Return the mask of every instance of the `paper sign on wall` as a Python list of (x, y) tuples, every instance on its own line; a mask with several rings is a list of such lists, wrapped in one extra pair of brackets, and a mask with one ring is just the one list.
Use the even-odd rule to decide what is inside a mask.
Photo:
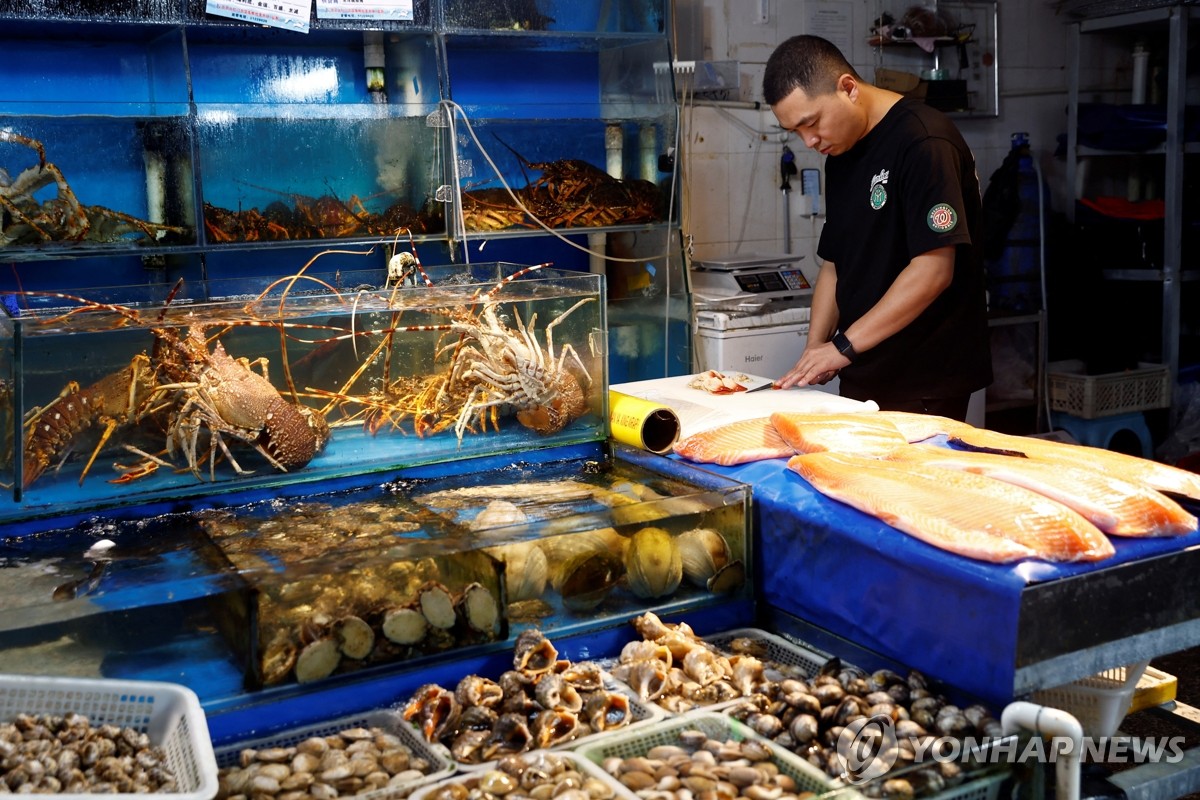
[(414, 17), (412, 0), (316, 0), (316, 14), (318, 18), (374, 20), (391, 20), (412, 21)]
[(312, 0), (206, 0), (206, 13), (269, 26), (307, 33), (312, 9)]

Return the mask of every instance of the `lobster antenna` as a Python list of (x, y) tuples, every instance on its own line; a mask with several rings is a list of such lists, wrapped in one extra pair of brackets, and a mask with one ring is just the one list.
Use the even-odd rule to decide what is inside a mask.
[(492, 134), (498, 142), (513, 154), (518, 160), (521, 167), (522, 174), (527, 186), (530, 182), (526, 171), (526, 167), (532, 168), (532, 162), (528, 161), (525, 157), (514, 148), (503, 140), (499, 136), (494, 130)]

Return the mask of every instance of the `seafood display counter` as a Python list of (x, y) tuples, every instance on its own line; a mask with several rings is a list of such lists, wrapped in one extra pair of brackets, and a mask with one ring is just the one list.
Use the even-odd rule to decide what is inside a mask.
[(7, 615), (0, 634), (0, 672), (40, 672), (182, 682), (195, 690), (211, 713), (273, 704), (325, 710), (318, 697), (351, 693), (364, 682), (409, 681), (464, 660), (486, 657), (532, 626), (564, 637), (613, 627), (651, 607), (667, 612), (748, 605), (751, 594), (748, 486), (627, 448), (591, 444), (530, 451), (521, 460), (497, 455), (361, 477), (295, 498), (262, 491), (194, 501), (155, 517), (136, 507), (71, 526), (7, 536), (0, 545), (5, 606), (21, 613)]
[(0, 501), (0, 520), (13, 521), (119, 505), (169, 501), (255, 487), (281, 487), (380, 470), (595, 441), (606, 438), (605, 309), (601, 276), (499, 262), (427, 269), (406, 252), (386, 287), (369, 289), (381, 276), (297, 274), (264, 285), (244, 280), (92, 292), (86, 298), (54, 291), (4, 294), (5, 317), (0, 320), (0, 360), (6, 374), (0, 457), (8, 490)]
[(1195, 580), (1200, 562), (1200, 532), (1166, 538), (1114, 539), (1115, 555), (1100, 562), (1055, 564), (1029, 560), (1007, 565), (986, 563), (951, 554), (910, 537), (874, 517), (823, 496), (778, 458), (731, 467), (712, 467), (716, 472), (753, 485), (758, 557), (773, 568), (759, 571), (764, 619), (834, 653), (858, 648), (909, 665), (986, 701), (1001, 704), (1035, 690), (1057, 686), (1111, 668), (1178, 651), (1200, 643), (1200, 601)]

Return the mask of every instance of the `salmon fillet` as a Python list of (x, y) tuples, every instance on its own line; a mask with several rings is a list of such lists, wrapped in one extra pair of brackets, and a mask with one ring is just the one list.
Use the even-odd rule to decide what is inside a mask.
[(892, 423), (910, 443), (919, 442), (940, 434), (950, 436), (956, 436), (963, 432), (978, 430), (967, 423), (942, 416), (912, 412), (892, 411), (879, 411), (876, 415)]
[(1104, 534), (1075, 511), (1027, 489), (971, 473), (923, 464), (890, 462), (861, 456), (826, 452), (795, 455), (787, 465), (825, 495), (871, 515), (922, 541), (956, 554), (993, 563), (1008, 563), (1030, 557), (1055, 562), (1097, 561), (1110, 557), (1116, 551)]
[(1109, 475), (1133, 482), (1141, 482), (1159, 491), (1181, 495), (1200, 501), (1200, 475), (1152, 460), (1099, 448), (1028, 437), (1005, 434), (985, 429), (970, 427), (953, 433), (952, 437), (969, 446), (1021, 452), (1032, 459), (1059, 464), (1071, 465), (1084, 463)]
[(695, 434), (675, 443), (673, 449), (675, 453), (688, 460), (700, 463), (712, 463), (727, 466), (773, 458), (789, 457), (795, 454), (795, 450), (785, 441), (766, 416), (733, 423)]
[(1182, 535), (1197, 529), (1197, 519), (1174, 501), (1143, 483), (1128, 481), (1092, 468), (1085, 462), (1070, 465), (1014, 456), (956, 450), (930, 445), (914, 445), (892, 452), (888, 460), (947, 467), (982, 475), (1026, 488), (1051, 498), (1077, 511), (1106, 534), (1133, 537)]
[(827, 451), (865, 455), (884, 455), (897, 447), (907, 445), (907, 440), (891, 422), (875, 413), (816, 414), (788, 412), (776, 412), (770, 416), (771, 423), (798, 454)]

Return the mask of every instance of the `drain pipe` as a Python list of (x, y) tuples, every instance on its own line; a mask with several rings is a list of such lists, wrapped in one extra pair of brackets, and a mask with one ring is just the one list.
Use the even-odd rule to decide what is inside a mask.
[[(606, 171), (613, 177), (620, 179), (624, 177), (624, 148), (623, 131), (620, 124), (608, 123), (605, 127)], [(594, 274), (606, 274), (605, 258), (607, 243), (607, 236), (603, 233), (588, 233), (588, 248), (592, 253), (589, 257), (589, 271)]]
[(1016, 701), (1006, 706), (1001, 715), (1002, 732), (1005, 737), (1021, 729), (1056, 738), (1069, 739), (1069, 749), (1064, 752), (1055, 752), (1056, 800), (1079, 800), (1080, 796), (1082, 745), (1083, 732), (1080, 724), (1076, 718), (1065, 711), (1022, 701)]

